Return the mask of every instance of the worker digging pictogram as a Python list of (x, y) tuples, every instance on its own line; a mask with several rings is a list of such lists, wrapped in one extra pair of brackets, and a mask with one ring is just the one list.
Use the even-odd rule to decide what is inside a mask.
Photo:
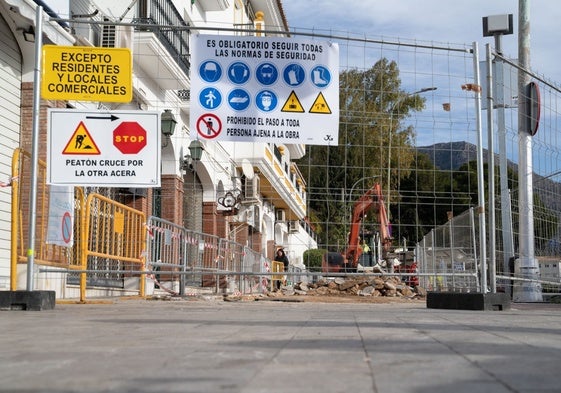
[(63, 150), (62, 154), (70, 154), (93, 155), (97, 155), (101, 154), (100, 151), (83, 122), (80, 122), (78, 126), (72, 135), (66, 146)]

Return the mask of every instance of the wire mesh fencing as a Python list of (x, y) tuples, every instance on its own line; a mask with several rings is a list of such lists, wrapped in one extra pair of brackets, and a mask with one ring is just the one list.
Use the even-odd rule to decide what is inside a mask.
[(184, 295), (206, 293), (221, 294), (256, 294), (266, 292), (269, 281), (270, 261), (259, 253), (236, 242), (199, 232), (190, 230), (157, 217), (149, 217), (147, 225), (148, 234), (146, 251), (147, 257), (146, 263), (147, 267), (152, 273), (149, 277), (154, 281), (155, 287), (172, 295)]

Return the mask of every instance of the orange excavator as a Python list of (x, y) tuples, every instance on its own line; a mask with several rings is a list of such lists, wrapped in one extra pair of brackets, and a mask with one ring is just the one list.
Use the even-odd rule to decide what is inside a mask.
[(389, 221), (384, 203), (380, 184), (375, 183), (369, 190), (356, 201), (353, 207), (347, 248), (343, 254), (335, 252), (329, 252), (324, 255), (322, 262), (322, 273), (356, 272), (362, 251), (360, 244), (360, 231), (363, 219), (369, 210), (374, 210), (377, 215), (378, 219), (382, 256), (390, 250), (392, 240)]

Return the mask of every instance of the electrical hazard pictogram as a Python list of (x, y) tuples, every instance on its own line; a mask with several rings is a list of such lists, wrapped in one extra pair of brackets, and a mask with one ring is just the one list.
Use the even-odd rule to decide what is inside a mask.
[(305, 112), (305, 111), (296, 94), (293, 90), (280, 111), (285, 112), (296, 112), (301, 113)]
[(97, 155), (101, 154), (99, 149), (82, 121), (81, 121), (68, 142), (62, 153), (67, 154)]
[(309, 113), (324, 114), (330, 114), (332, 113), (330, 108), (325, 99), (325, 98), (321, 92), (320, 92), (316, 98), (309, 111)]

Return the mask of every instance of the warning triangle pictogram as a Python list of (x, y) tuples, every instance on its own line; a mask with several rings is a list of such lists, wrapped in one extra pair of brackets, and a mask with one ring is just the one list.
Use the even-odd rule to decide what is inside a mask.
[(90, 134), (86, 128), (83, 122), (81, 121), (68, 142), (62, 153), (65, 154), (73, 154), (96, 155), (101, 154), (98, 148)]
[(301, 112), (299, 113), (305, 112), (295, 92), (293, 90), (280, 111), (285, 112)]
[(331, 114), (332, 113), (322, 93), (320, 92), (316, 98), (309, 111), (309, 113), (327, 114)]

